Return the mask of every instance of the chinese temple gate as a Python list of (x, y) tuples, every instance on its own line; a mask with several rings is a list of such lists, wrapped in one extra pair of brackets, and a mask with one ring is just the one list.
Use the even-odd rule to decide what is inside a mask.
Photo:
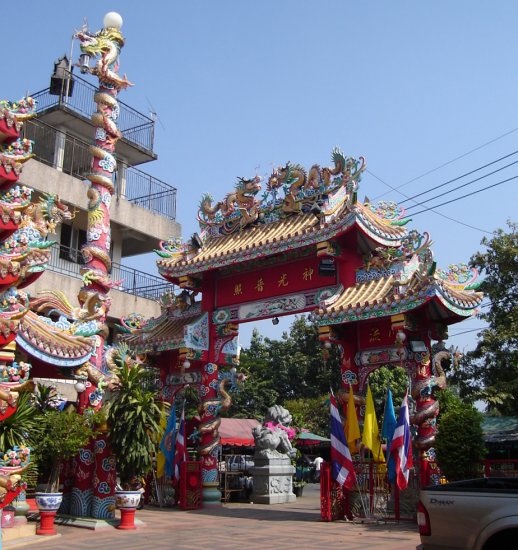
[(240, 323), (308, 312), (317, 324), (324, 349), (337, 344), (342, 356), (342, 381), (345, 389), (351, 384), (356, 395), (364, 392), (369, 373), (382, 366), (402, 366), (410, 374), (416, 409), (412, 422), (417, 425), (421, 484), (437, 481), (433, 444), (438, 405), (434, 393), (446, 385), (439, 358), (431, 359), (431, 342), (446, 339), (448, 326), (471, 316), (482, 301), (482, 294), (475, 291), (477, 273), (463, 264), (450, 266), (446, 272), (435, 266), (429, 236), (408, 228), (404, 210), (393, 203), (358, 202), (358, 184), (365, 167), (364, 160), (347, 157), (338, 149), (332, 151), (332, 167), (312, 166), (309, 171), (291, 161), (273, 171), (264, 187), (258, 175), (250, 179), (239, 178), (233, 191), (216, 204), (208, 193), (201, 198), (198, 217), (200, 229), (186, 244), (176, 239), (162, 243), (157, 264), (162, 276), (184, 289), (180, 295), (164, 297), (162, 316), (146, 321), (134, 314), (122, 322), (128, 333), (123, 339), (138, 353), (160, 354), (164, 398), (168, 398), (184, 384), (197, 383), (202, 404), (200, 449), (205, 503), (220, 502), (217, 487), (217, 457), (219, 411), (230, 403), (221, 380), (235, 380), (238, 327)]

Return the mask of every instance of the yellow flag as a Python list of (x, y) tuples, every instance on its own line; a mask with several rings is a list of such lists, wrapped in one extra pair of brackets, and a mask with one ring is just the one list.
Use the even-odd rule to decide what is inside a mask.
[[(156, 457), (157, 471), (157, 478), (161, 478), (164, 474), (165, 462), (165, 457), (159, 446), (158, 448)], [(166, 428), (167, 422), (167, 415), (166, 411), (162, 411), (160, 422), (160, 432), (157, 438), (158, 441), (161, 441)]]
[(367, 385), (366, 408), (365, 412), (364, 425), (362, 440), (363, 445), (371, 450), (374, 460), (381, 462), (385, 462), (384, 454), (381, 447), (381, 442), (378, 425), (376, 417), (373, 399), (369, 385)]
[(351, 455), (357, 453), (359, 449), (357, 443), (361, 436), (354, 400), (352, 385), (350, 385), (347, 409), (347, 416), (345, 428), (345, 435)]

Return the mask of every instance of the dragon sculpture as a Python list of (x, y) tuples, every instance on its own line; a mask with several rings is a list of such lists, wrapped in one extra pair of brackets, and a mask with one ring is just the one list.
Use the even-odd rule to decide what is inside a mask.
[(224, 219), (230, 219), (235, 213), (239, 212), (239, 225), (243, 227), (256, 221), (259, 214), (259, 204), (255, 197), (261, 189), (261, 179), (258, 175), (254, 177), (249, 179), (239, 177), (235, 186), (235, 190), (227, 195), (224, 200), (212, 206), (213, 199), (210, 194), (203, 194), (199, 207), (198, 220), (202, 223), (213, 221), (217, 217), (218, 211)]
[(71, 220), (73, 215), (68, 208), (60, 199), (58, 195), (54, 194), (44, 194), (40, 199), (38, 203), (29, 205), (25, 211), (25, 215), (20, 225), (20, 228), (29, 226), (33, 227), (39, 232), (42, 237), (47, 237), (49, 233), (54, 233), (57, 224), (67, 220)]
[(80, 31), (75, 34), (75, 38), (79, 40), (81, 44), (81, 51), (91, 56), (100, 56), (100, 57), (95, 67), (90, 69), (91, 74), (95, 75), (103, 82), (121, 89), (132, 86), (131, 82), (127, 80), (126, 76), (120, 77), (117, 72), (117, 63), (121, 48), (124, 46), (124, 39), (119, 30), (110, 27), (102, 29), (94, 34), (87, 31)]
[(296, 213), (301, 211), (301, 204), (298, 195), (300, 191), (306, 187), (307, 176), (306, 172), (302, 166), (298, 164), (294, 164), (287, 162), (284, 167), (280, 167), (273, 170), (268, 180), (267, 188), (270, 192), (286, 185), (287, 189), (282, 207), (282, 211), (286, 213)]
[(48, 313), (53, 312), (62, 315), (71, 320), (76, 324), (87, 321), (96, 321), (102, 318), (105, 314), (105, 303), (107, 298), (99, 293), (87, 294), (81, 295), (82, 301), (82, 305), (78, 307), (73, 306), (64, 293), (57, 290), (45, 290), (38, 293), (37, 297), (31, 299), (31, 309), (37, 312), (43, 312)]
[(200, 201), (199, 205), (199, 209), (198, 220), (201, 221), (200, 214), (203, 218), (205, 220), (213, 221), (223, 205), (223, 202), (218, 202), (213, 205), (214, 198), (208, 193), (204, 193)]
[[(216, 202), (210, 193), (204, 193), (200, 200), (197, 219), (203, 232), (207, 231), (211, 236), (226, 235), (250, 225), (260, 223), (270, 223), (292, 214), (304, 214), (310, 212), (315, 205), (332, 204), (333, 212), (343, 203), (350, 207), (353, 203), (361, 174), (365, 168), (365, 161), (362, 156), (358, 161), (345, 155), (336, 147), (332, 152), (333, 166), (322, 168), (316, 164), (311, 167), (309, 175), (301, 165), (288, 162), (284, 165), (273, 169), (267, 181), (266, 189), (259, 201), (256, 197), (261, 188), (261, 177), (257, 176), (249, 179), (239, 177), (234, 191), (228, 194), (223, 200)], [(163, 249), (158, 252), (162, 257), (169, 257), (169, 251)]]
[(317, 164), (313, 165), (310, 169), (305, 187), (305, 189), (313, 189), (328, 188), (331, 184), (331, 177), (341, 174), (346, 174), (349, 178), (350, 176), (353, 163), (351, 159), (347, 160), (339, 149), (335, 147), (332, 152), (332, 159), (334, 163), (334, 167), (326, 167), (322, 168)]
[(225, 386), (230, 383), (229, 379), (224, 379), (219, 382), (218, 388), (218, 392), (221, 398), (217, 399), (204, 401), (199, 407), (198, 411), (200, 415), (201, 419), (199, 430), (200, 435), (209, 434), (210, 438), (203, 438), (204, 443), (199, 445), (199, 453), (203, 456), (209, 456), (219, 444), (219, 434), (218, 430), (221, 423), (221, 419), (219, 413), (228, 410), (232, 403), (231, 396), (225, 391)]
[(411, 391), (412, 398), (417, 402), (416, 412), (411, 417), (411, 423), (418, 426), (419, 433), (416, 439), (416, 447), (426, 450), (433, 446), (435, 440), (436, 424), (436, 418), (439, 412), (439, 403), (435, 398), (435, 393), (446, 388), (447, 383), (444, 368), (449, 364), (457, 365), (461, 355), (458, 352), (452, 353), (446, 350), (441, 350), (434, 355), (431, 370), (429, 369), (430, 361), (430, 356), (427, 352), (422, 359), (419, 369), (421, 373), (431, 373), (429, 374), (421, 374), (418, 380), (414, 381)]

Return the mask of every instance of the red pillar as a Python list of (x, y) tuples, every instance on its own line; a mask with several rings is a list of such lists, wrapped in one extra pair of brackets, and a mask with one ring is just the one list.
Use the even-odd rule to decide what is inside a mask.
[(218, 459), (217, 454), (220, 439), (218, 429), (220, 422), (219, 414), (218, 377), (218, 366), (216, 362), (216, 334), (214, 325), (212, 321), (212, 315), (215, 305), (215, 282), (212, 274), (208, 274), (204, 282), (202, 301), (202, 310), (208, 312), (209, 320), (209, 336), (208, 363), (203, 366), (201, 383), (199, 387), (199, 394), (202, 408), (200, 426), (201, 439), (199, 449), (202, 465), (202, 495), (204, 504), (221, 504), (221, 493), (219, 489)]
[(201, 438), (199, 450), (201, 456), (202, 466), (202, 491), (204, 504), (219, 504), (221, 500), (221, 493), (218, 488), (219, 484), (218, 473), (218, 459), (217, 454), (219, 443), (219, 435), (218, 428), (220, 423), (219, 412), (218, 385), (218, 366), (214, 363), (208, 363), (203, 367), (202, 376), (202, 380), (199, 391), (202, 404), (202, 412), (199, 430), (201, 434)]
[(436, 425), (436, 420), (439, 410), (439, 404), (434, 395), (433, 380), (434, 376), (431, 363), (431, 349), (429, 339), (424, 339), (428, 352), (414, 352), (411, 368), (413, 378), (412, 391), (412, 396), (416, 403), (416, 411), (411, 420), (413, 424), (417, 426), (417, 435), (415, 443), (419, 453), (419, 460), (420, 482), (421, 486), (438, 483), (440, 475), (433, 446), (435, 441)]

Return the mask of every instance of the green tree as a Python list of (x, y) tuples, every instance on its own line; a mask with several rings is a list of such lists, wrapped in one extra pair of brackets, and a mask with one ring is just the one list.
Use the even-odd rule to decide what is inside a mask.
[(274, 386), (268, 360), (268, 349), (263, 337), (260, 336), (258, 331), (254, 328), (249, 349), (241, 350), (239, 371), (245, 374), (246, 379), (243, 385), (237, 391), (232, 394), (232, 405), (228, 411), (222, 415), (237, 418), (254, 418), (261, 421), (267, 408), (278, 402), (279, 395)]
[(393, 403), (397, 411), (402, 401), (408, 386), (409, 381), (407, 372), (402, 367), (390, 367), (384, 366), (377, 369), (370, 374), (368, 380), (373, 397), (377, 419), (382, 424), (387, 392), (387, 388), (391, 388)]
[(448, 409), (440, 415), (435, 445), (439, 467), (449, 481), (459, 480), (480, 475), (482, 468), (480, 461), (484, 458), (486, 451), (483, 440), (482, 423), (482, 414), (472, 405), (463, 402), (450, 393), (445, 400)]
[(318, 330), (316, 325), (308, 322), (305, 316), (296, 317), (288, 333), (284, 332), (279, 340), (275, 340), (261, 337), (258, 332), (254, 331), (249, 348), (242, 350), (240, 368), (248, 377), (241, 392), (233, 395), (233, 404), (228, 414), (235, 417), (247, 417), (262, 418), (267, 408), (276, 403), (286, 406), (287, 401), (301, 399), (320, 399), (322, 395), (328, 395), (330, 387), (340, 388), (340, 362), (339, 351), (335, 345), (329, 350), (323, 350), (318, 338)]
[(283, 404), (290, 412), (293, 419), (293, 425), (300, 428), (305, 428), (314, 433), (325, 437), (329, 437), (329, 432), (330, 410), (328, 394), (320, 397), (307, 398), (303, 398), (288, 400)]
[(471, 265), (479, 269), (484, 279), (479, 289), (485, 293), (485, 301), (490, 301), (490, 307), (479, 315), (479, 318), (487, 322), (489, 326), (480, 333), (478, 343), (475, 349), (466, 355), (454, 377), (460, 388), (461, 396), (473, 400), (484, 400), (487, 406), (487, 411), (507, 415), (518, 415), (518, 246), (518, 224), (509, 222), (509, 231), (497, 230), (492, 238), (486, 238), (480, 243), (486, 247), (486, 251), (476, 253), (471, 259)]

